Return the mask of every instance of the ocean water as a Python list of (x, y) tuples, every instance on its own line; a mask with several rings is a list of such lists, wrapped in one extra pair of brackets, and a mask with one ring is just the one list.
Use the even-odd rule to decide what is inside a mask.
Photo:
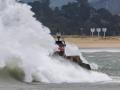
[(110, 76), (113, 80), (114, 81), (119, 82), (120, 80), (120, 48), (115, 48), (117, 49), (113, 48), (114, 49), (110, 48), (105, 48), (101, 49), (81, 49), (82, 53), (82, 54), (88, 61), (88, 62), (93, 64), (94, 67), (96, 64), (96, 71), (102, 72), (105, 73)]
[(81, 67), (74, 63), (67, 61), (62, 58), (56, 57), (51, 57), (51, 55), (54, 51), (54, 39), (50, 34), (50, 30), (39, 22), (33, 17), (34, 13), (31, 11), (31, 7), (25, 4), (23, 4), (16, 2), (18, 0), (0, 0), (0, 90), (102, 90), (100, 89), (107, 90), (120, 90), (120, 70), (119, 72), (120, 66), (120, 58), (119, 60), (120, 54), (120, 49), (111, 49), (113, 48), (108, 49), (102, 48), (104, 49), (79, 49), (78, 47), (68, 44), (67, 45), (66, 50), (66, 54), (69, 55), (79, 55), (83, 61), (84, 62), (90, 64), (93, 70), (89, 71)]
[(25, 4), (23, 4), (16, 2), (18, 0), (0, 0), (0, 90), (81, 90), (102, 90), (100, 89), (107, 90), (119, 90), (120, 88), (119, 78), (120, 74), (119, 69), (120, 69), (119, 64), (119, 49), (79, 49), (78, 47), (68, 44), (67, 45), (66, 50), (66, 54), (69, 55), (79, 55), (83, 61), (83, 62), (88, 63), (90, 64), (93, 70), (91, 71), (86, 70), (74, 63), (67, 61), (62, 58), (56, 57), (51, 57), (51, 55), (54, 51), (54, 44), (55, 40), (54, 39), (50, 34), (50, 30), (39, 22), (33, 17), (34, 13), (31, 11), (31, 7)]
[(54, 38), (50, 35), (50, 30), (39, 22), (33, 17), (34, 13), (31, 11), (31, 7), (25, 4), (18, 3), (17, 0), (0, 0), (0, 90), (55, 90), (78, 90), (82, 89), (87, 90), (100, 90), (101, 88), (107, 90), (118, 90), (120, 89), (119, 84), (120, 86), (119, 80), (120, 82), (119, 75), (120, 77), (119, 64), (120, 64), (119, 59), (120, 50), (118, 49), (79, 49), (78, 47), (68, 44), (67, 43), (66, 51), (66, 55), (79, 55), (83, 62), (90, 64), (93, 70), (90, 71), (83, 68), (76, 64), (59, 57), (51, 57), (51, 55), (54, 51), (54, 46), (55, 48), (54, 42), (55, 42)]
[[(94, 71), (106, 73), (110, 77), (113, 79), (109, 81), (95, 82), (92, 83), (88, 82), (71, 83), (61, 83), (57, 84), (53, 83), (45, 83), (39, 82), (25, 83), (15, 79), (10, 76), (9, 77), (8, 71), (4, 70), (0, 71), (0, 89), (3, 90), (18, 90), (16, 89), (25, 90), (29, 90), (27, 89), (36, 90), (119, 90), (120, 88), (120, 52), (115, 52), (115, 48), (114, 50), (113, 48), (114, 52), (109, 51), (107, 51), (111, 49), (108, 49), (90, 49), (89, 48), (90, 52), (87, 51), (89, 50), (84, 49), (80, 49), (81, 52), (82, 50), (82, 54), (85, 58), (93, 67)], [(91, 51), (92, 50), (94, 51)]]
[[(84, 69), (77, 64), (71, 62), (58, 57), (52, 57), (52, 53), (54, 52), (55, 42), (54, 38), (50, 35), (50, 30), (40, 22), (39, 22), (33, 17), (34, 13), (31, 11), (31, 7), (26, 4), (23, 4), (16, 1), (18, 0), (0, 0), (0, 72), (1, 76), (0, 77), (3, 80), (7, 78), (8, 77), (11, 81), (12, 77), (13, 79), (27, 83), (37, 82), (46, 83), (83, 83), (87, 82), (91, 83), (102, 82), (111, 81), (112, 79), (110, 76), (105, 73), (96, 71), (89, 71)], [(67, 43), (66, 51), (66, 55), (79, 55), (83, 62), (88, 63), (90, 63), (84, 57), (81, 53), (78, 47), (68, 44)]]

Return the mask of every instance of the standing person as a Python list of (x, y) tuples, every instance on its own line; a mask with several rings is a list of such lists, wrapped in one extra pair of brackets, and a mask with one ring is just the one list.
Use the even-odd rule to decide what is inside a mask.
[(58, 47), (57, 46), (57, 51), (54, 53), (60, 56), (65, 56), (65, 47), (66, 45), (64, 40), (61, 40), (61, 34), (57, 34), (57, 39), (55, 43)]

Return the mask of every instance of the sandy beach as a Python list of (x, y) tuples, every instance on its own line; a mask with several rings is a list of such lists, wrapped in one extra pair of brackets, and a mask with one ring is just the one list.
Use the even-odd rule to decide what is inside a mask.
[(94, 38), (90, 37), (86, 37), (72, 36), (64, 36), (65, 41), (69, 43), (74, 44), (81, 48), (120, 48), (120, 37), (108, 37), (104, 38), (92, 37)]

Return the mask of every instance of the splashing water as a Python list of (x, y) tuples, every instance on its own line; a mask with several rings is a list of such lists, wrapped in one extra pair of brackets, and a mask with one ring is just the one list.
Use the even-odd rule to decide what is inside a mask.
[[(16, 73), (16, 76), (20, 75), (20, 77), (23, 77), (24, 81), (28, 82), (37, 81), (48, 83), (59, 83), (66, 82), (70, 83), (77, 82), (94, 82), (112, 80), (106, 74), (90, 71), (85, 70), (79, 66), (76, 65), (68, 61), (66, 61), (61, 58), (56, 58), (58, 59), (49, 56), (50, 53), (53, 53), (54, 44), (54, 40), (52, 36), (49, 34), (50, 32), (48, 28), (44, 26), (34, 18), (33, 17), (34, 13), (30, 11), (31, 7), (30, 6), (16, 2), (15, 0), (0, 0), (0, 68), (6, 68), (15, 75)], [(66, 51), (66, 53), (68, 49), (70, 52), (74, 52), (79, 51), (75, 46), (75, 48), (72, 46), (68, 46), (68, 48)]]

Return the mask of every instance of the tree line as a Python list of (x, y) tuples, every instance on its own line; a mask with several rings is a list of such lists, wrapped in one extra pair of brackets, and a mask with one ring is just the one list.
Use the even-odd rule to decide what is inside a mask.
[[(56, 6), (53, 10), (50, 6), (50, 0), (39, 0), (41, 1), (36, 1), (28, 3), (28, 4), (32, 6), (32, 10), (35, 14), (34, 16), (37, 20), (41, 22), (46, 26), (50, 28), (51, 32), (53, 35), (57, 33), (57, 32), (61, 32), (62, 34), (69, 35), (83, 35), (87, 36), (90, 35), (90, 28), (107, 28), (107, 32), (105, 33), (109, 36), (114, 35), (120, 35), (120, 16), (118, 15), (112, 15), (109, 11), (104, 8), (98, 9), (98, 10), (92, 7), (88, 2), (88, 0), (76, 0), (76, 2), (71, 2), (66, 5), (63, 5), (61, 8), (57, 7)], [(98, 32), (94, 33), (97, 34), (97, 33)], [(101, 32), (100, 34), (102, 34)]]

